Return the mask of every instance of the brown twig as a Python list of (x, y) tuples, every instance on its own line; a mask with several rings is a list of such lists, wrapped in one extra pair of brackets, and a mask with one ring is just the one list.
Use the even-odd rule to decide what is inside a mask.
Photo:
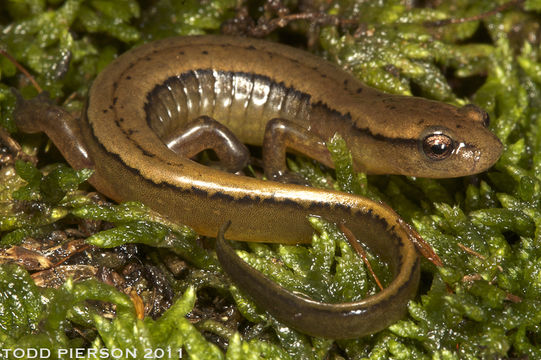
[(4, 50), (0, 48), (0, 54), (1, 54), (6, 57), (9, 61), (13, 63), (16, 68), (27, 77), (39, 94), (43, 91), (35, 79), (18, 61), (12, 56)]
[(20, 159), (31, 163), (36, 166), (38, 160), (36, 156), (29, 155), (23, 152), (21, 145), (15, 140), (11, 136), (4, 128), (0, 127), (0, 142), (2, 143), (14, 154), (16, 159)]
[(516, 295), (508, 293), (506, 293), (506, 300), (510, 301), (514, 303), (518, 303), (522, 302), (522, 298)]
[(238, 8), (236, 17), (222, 24), (222, 32), (226, 34), (247, 34), (254, 37), (264, 37), (276, 30), (287, 26), (292, 22), (302, 20), (308, 21), (309, 25), (312, 30), (316, 27), (324, 25), (341, 26), (347, 26), (359, 24), (357, 19), (344, 19), (334, 15), (330, 15), (322, 11), (312, 11), (308, 10), (293, 14), (289, 13), (289, 8), (285, 6), (281, 0), (267, 0), (264, 5), (265, 13), (255, 21), (250, 17), (248, 9), (244, 6)]
[[(460, 243), (456, 245), (466, 252), (482, 260), (486, 260), (485, 256), (466, 246)], [(463, 277), (462, 282), (470, 282), (482, 280), (482, 276), (479, 274), (474, 274), (472, 275), (467, 275)], [(506, 300), (514, 303), (518, 303), (522, 302), (522, 298), (516, 295), (510, 293), (506, 293)], [(503, 272), (503, 268), (498, 265), (498, 270)]]
[(316, 23), (322, 25), (333, 25), (337, 26), (342, 25), (354, 25), (359, 21), (355, 19), (343, 19), (336, 16), (320, 12), (307, 12), (309, 13), (288, 14), (272, 20), (270, 21), (276, 23), (278, 27), (284, 27), (290, 22), (298, 20), (308, 20)]
[(463, 282), (472, 282), (482, 280), (482, 276), (479, 274), (474, 274), (470, 275), (464, 275), (462, 279)]
[(420, 235), (412, 226), (400, 218), (399, 219), (399, 223), (408, 230), (410, 236), (410, 240), (414, 243), (417, 249), (421, 254), (424, 257), (438, 267), (443, 267), (444, 265), (441, 259), (433, 249)]
[(459, 247), (466, 252), (482, 260), (486, 260), (486, 258), (485, 256), (466, 246), (460, 243), (457, 243), (458, 248)]
[(283, 15), (279, 15), (277, 18), (269, 19), (260, 18), (256, 26), (249, 28), (250, 35), (257, 37), (264, 37), (276, 30), (276, 29), (286, 27), (289, 23), (300, 20), (308, 20), (312, 26), (330, 25), (335, 26), (341, 26), (354, 25), (358, 23), (358, 20), (354, 19), (343, 19), (336, 16), (320, 12), (307, 12), (305, 13), (300, 13)]
[(378, 287), (382, 290), (384, 289), (382, 285), (377, 276), (373, 270), (369, 261), (368, 260), (366, 252), (363, 248), (359, 243), (355, 236), (350, 229), (346, 227), (343, 223), (338, 224), (339, 229), (343, 232), (347, 239), (350, 244), (362, 259), (370, 273), (374, 279)]
[(498, 6), (493, 9), (486, 12), (467, 17), (459, 18), (452, 18), (433, 21), (428, 21), (424, 23), (424, 26), (431, 27), (439, 27), (454, 24), (459, 24), (472, 21), (476, 21), (495, 15), (508, 9), (509, 8), (522, 4), (524, 0), (512, 0), (508, 2)]
[[(485, 256), (466, 246), (460, 243), (457, 243), (458, 248), (459, 247), (466, 252), (484, 261), (487, 259)], [(498, 266), (498, 270), (502, 272), (503, 272), (503, 268), (499, 265)]]
[[(16, 158), (24, 160), (36, 165), (38, 161), (37, 157), (26, 154), (22, 151), (22, 148), (18, 142), (14, 140), (6, 130), (0, 127), (0, 140), (14, 153)], [(39, 93), (44, 92), (33, 76), (12, 56), (6, 51), (0, 48), (0, 54), (7, 58), (20, 72), (24, 74), (38, 92)]]
[(64, 101), (62, 105), (63, 106), (64, 106), (74, 99), (77, 95), (77, 92), (72, 92)]

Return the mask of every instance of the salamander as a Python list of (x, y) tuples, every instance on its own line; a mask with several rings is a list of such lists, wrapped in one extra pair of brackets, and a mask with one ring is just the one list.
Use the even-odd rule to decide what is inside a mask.
[[(38, 98), (19, 103), (15, 116), (19, 128), (26, 132), (45, 132), (75, 169), (90, 168), (95, 171), (89, 181), (99, 191), (116, 201), (138, 200), (177, 222), (188, 225), (201, 235), (217, 237), (217, 253), (225, 271), (239, 287), (276, 318), (305, 333), (328, 338), (354, 338), (381, 330), (404, 315), (407, 302), (415, 295), (419, 279), (419, 259), (412, 241), (411, 229), (388, 206), (359, 196), (306, 186), (287, 170), (285, 159), (287, 151), (304, 154), (328, 166), (333, 166), (325, 144), (335, 134), (341, 134), (351, 151), (355, 170), (372, 174), (393, 174), (437, 178), (460, 177), (485, 171), (495, 163), (502, 151), (502, 144), (489, 130), (489, 114), (472, 104), (459, 107), (423, 98), (386, 94), (369, 87), (335, 65), (307, 52), (276, 43), (246, 38), (207, 35), (164, 39), (143, 45), (121, 55), (103, 70), (93, 82), (81, 117), (77, 120), (64, 110)], [(346, 226), (372, 250), (390, 264), (394, 277), (388, 288), (359, 302), (332, 304), (321, 303), (290, 292), (269, 280), (242, 261), (223, 236), (236, 240), (292, 244), (310, 242), (312, 230), (305, 218), (311, 214)], [(266, 180), (234, 174), (247, 164), (250, 156), (245, 144), (261, 146)], [(214, 150), (223, 169), (217, 169), (201, 164), (191, 159), (206, 148)]]

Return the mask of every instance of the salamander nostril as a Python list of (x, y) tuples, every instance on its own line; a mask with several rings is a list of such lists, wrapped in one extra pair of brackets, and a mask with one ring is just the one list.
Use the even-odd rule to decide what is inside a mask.
[(487, 112), (482, 109), (479, 107), (473, 104), (467, 104), (459, 109), (459, 111), (469, 117), (474, 121), (482, 122), (480, 123), (486, 128), (489, 126), (490, 122), (490, 118)]
[(483, 126), (486, 128), (488, 128), (490, 124), (490, 117), (488, 113), (487, 112), (483, 112)]

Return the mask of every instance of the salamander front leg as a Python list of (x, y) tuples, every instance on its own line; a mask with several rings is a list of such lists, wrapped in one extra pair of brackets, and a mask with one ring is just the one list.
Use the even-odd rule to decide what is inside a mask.
[(162, 139), (168, 147), (179, 155), (191, 158), (195, 156), (204, 150), (210, 149), (214, 150), (220, 161), (220, 164), (226, 171), (235, 173), (243, 169), (249, 163), (250, 153), (246, 147), (227, 127), (215, 120), (207, 116), (201, 116), (190, 122), (179, 132), (174, 133)]
[(328, 150), (325, 145), (325, 141), (313, 134), (309, 132), (304, 128), (288, 120), (280, 118), (274, 118), (268, 122), (266, 126), (263, 144), (263, 154), (264, 170), (267, 177), (271, 180), (283, 182), (305, 184), (305, 180), (287, 170), (286, 159), (286, 152), (288, 149), (294, 152), (302, 154), (318, 161), (329, 167), (333, 167), (332, 161)]

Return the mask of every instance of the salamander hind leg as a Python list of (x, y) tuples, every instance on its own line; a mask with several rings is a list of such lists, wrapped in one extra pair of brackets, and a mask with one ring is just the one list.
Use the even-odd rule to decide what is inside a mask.
[[(49, 114), (57, 109), (49, 97), (47, 92), (43, 92), (33, 98), (28, 100), (24, 99), (20, 92), (15, 89), (11, 89), (16, 98), (16, 107), (13, 114), (17, 126), (22, 132), (29, 133), (34, 133), (46, 131)], [(56, 111), (63, 111), (62, 108)]]
[(200, 116), (178, 131), (167, 136), (161, 139), (169, 148), (181, 156), (192, 158), (204, 150), (213, 149), (219, 159), (220, 165), (226, 171), (235, 173), (242, 170), (248, 163), (250, 158), (250, 154), (247, 148), (227, 127), (215, 120), (207, 116)]
[(280, 118), (274, 118), (268, 122), (266, 126), (263, 144), (263, 154), (264, 170), (267, 177), (271, 180), (288, 183), (295, 183), (303, 185), (308, 185), (304, 179), (297, 175), (292, 173), (287, 169), (286, 160), (286, 153), (288, 149), (294, 152), (302, 154), (323, 163), (324, 165), (332, 167), (332, 160), (323, 140), (304, 128), (288, 120)]
[(81, 169), (85, 168), (90, 169), (94, 168), (94, 164), (91, 160), (77, 120), (68, 112), (61, 107), (54, 104), (49, 98), (47, 93), (43, 92), (34, 98), (27, 100), (22, 97), (17, 91), (13, 91), (18, 100), (13, 114), (17, 126), (22, 132), (29, 133), (45, 132), (71, 166), (76, 169)]

